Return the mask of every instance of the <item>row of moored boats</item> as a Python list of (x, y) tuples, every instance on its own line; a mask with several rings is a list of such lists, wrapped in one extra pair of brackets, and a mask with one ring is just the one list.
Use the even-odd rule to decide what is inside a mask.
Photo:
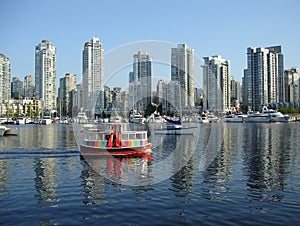
[(230, 112), (224, 115), (223, 117), (219, 118), (215, 116), (212, 114), (202, 114), (202, 115), (199, 121), (203, 123), (216, 122), (235, 122), (239, 123), (248, 122), (288, 122), (292, 121), (291, 117), (289, 115), (285, 115), (280, 112), (277, 111), (272, 109), (268, 109), (267, 107), (263, 107), (262, 111), (260, 112), (256, 112), (250, 111), (249, 110), (247, 114), (237, 113), (230, 113)]

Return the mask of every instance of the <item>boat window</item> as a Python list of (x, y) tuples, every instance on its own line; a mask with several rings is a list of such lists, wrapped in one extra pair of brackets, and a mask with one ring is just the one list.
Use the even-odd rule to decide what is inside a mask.
[(143, 134), (141, 133), (137, 133), (136, 135), (136, 139), (143, 139)]
[(121, 135), (121, 140), (128, 140), (128, 134), (125, 133)]
[(136, 137), (135, 134), (129, 134), (129, 140), (133, 140), (137, 138)]

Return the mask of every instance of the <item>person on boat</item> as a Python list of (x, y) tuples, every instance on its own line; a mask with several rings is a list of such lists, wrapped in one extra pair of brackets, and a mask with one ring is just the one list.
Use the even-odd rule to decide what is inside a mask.
[(121, 147), (120, 134), (117, 130), (115, 133), (113, 127), (110, 135), (110, 136), (108, 140), (107, 146), (108, 148), (115, 147), (119, 148)]
[(118, 148), (122, 147), (121, 146), (120, 135), (121, 134), (117, 131), (114, 137), (114, 146)]
[(107, 146), (105, 146), (109, 148), (113, 147), (114, 141), (114, 134), (113, 127), (110, 135), (108, 139)]

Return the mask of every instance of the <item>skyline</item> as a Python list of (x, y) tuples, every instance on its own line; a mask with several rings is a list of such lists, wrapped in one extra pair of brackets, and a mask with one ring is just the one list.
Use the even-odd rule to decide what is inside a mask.
[[(222, 1), (206, 2), (191, 1), (183, 4), (179, 1), (165, 2), (152, 1), (148, 5), (141, 4), (137, 1), (124, 2), (118, 1), (90, 1), (89, 4), (81, 2), (75, 4), (70, 1), (46, 1), (42, 5), (36, 0), (24, 2), (14, 0), (3, 3), (0, 12), (7, 22), (3, 24), (0, 39), (0, 52), (10, 59), (11, 65), (11, 76), (23, 79), (28, 74), (34, 75), (34, 47), (43, 40), (48, 40), (57, 47), (57, 81), (67, 73), (77, 74), (77, 82), (82, 82), (82, 53), (85, 43), (93, 37), (99, 37), (105, 54), (125, 44), (147, 40), (154, 40), (186, 44), (195, 51), (195, 56), (201, 59), (208, 56), (219, 55), (231, 62), (231, 74), (237, 80), (241, 82), (243, 71), (247, 66), (247, 59), (246, 52), (248, 47), (259, 47), (281, 45), (284, 57), (285, 69), (300, 67), (300, 62), (297, 58), (300, 48), (298, 44), (297, 13), (300, 3), (295, 0), (285, 2), (268, 0), (264, 1), (239, 2), (229, 1), (224, 5)], [(156, 10), (159, 5), (160, 10)]]

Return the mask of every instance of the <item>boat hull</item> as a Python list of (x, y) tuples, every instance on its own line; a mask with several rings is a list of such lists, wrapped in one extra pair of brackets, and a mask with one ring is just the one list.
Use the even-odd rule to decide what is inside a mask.
[(81, 155), (86, 156), (111, 156), (109, 155), (116, 156), (126, 156), (139, 157), (146, 153), (151, 153), (152, 145), (153, 144), (149, 143), (148, 144), (140, 146), (132, 147), (124, 147), (118, 148), (114, 147), (110, 148), (102, 147), (96, 147), (85, 145), (80, 145), (80, 147)]
[(247, 117), (246, 119), (245, 117), (245, 122), (255, 122), (259, 123), (262, 122), (260, 123), (270, 122), (271, 118), (270, 120), (270, 117)]
[(9, 135), (11, 131), (11, 128), (6, 127), (4, 126), (0, 126), (0, 136), (2, 136)]
[(129, 122), (134, 123), (144, 123), (145, 119), (143, 118), (129, 118)]
[(223, 122), (230, 123), (243, 123), (244, 122), (244, 118), (242, 117), (236, 117), (228, 118), (230, 117), (225, 117), (224, 119), (223, 117)]
[(284, 117), (271, 117), (271, 122), (290, 122), (291, 121), (290, 117), (286, 116), (282, 116)]
[(198, 127), (183, 127), (179, 128), (163, 128), (155, 129), (154, 133), (157, 134), (174, 135), (193, 135), (195, 133), (195, 129)]
[(0, 127), (0, 136), (4, 136), (5, 130), (5, 128), (3, 127), (4, 128)]

